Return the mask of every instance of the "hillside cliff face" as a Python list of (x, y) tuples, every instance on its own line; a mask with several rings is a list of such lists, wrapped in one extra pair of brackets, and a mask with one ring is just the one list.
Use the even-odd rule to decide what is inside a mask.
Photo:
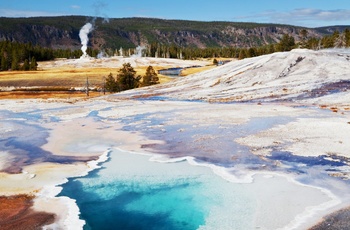
[(9, 33), (0, 31), (0, 40), (14, 41), (26, 43), (30, 42), (33, 44), (42, 46), (46, 47), (59, 48), (72, 48), (76, 47), (80, 44), (78, 31), (74, 30), (63, 30), (58, 28), (54, 26), (40, 25), (27, 24), (23, 25), (17, 25), (15, 31)]
[(90, 42), (89, 46), (97, 49), (106, 48), (119, 49), (120, 47), (131, 48), (140, 45), (145, 45), (153, 43), (157, 43), (169, 45), (173, 44), (177, 46), (206, 48), (207, 47), (227, 47), (231, 46), (244, 47), (248, 47), (264, 45), (278, 42), (284, 34), (288, 34), (294, 37), (298, 42), (300, 30), (307, 29), (309, 37), (319, 37), (332, 31), (330, 28), (316, 29), (304, 28), (286, 25), (224, 22), (207, 22), (153, 19), (149, 18), (133, 18), (111, 19), (105, 24), (100, 17), (94, 20), (80, 16), (67, 16), (63, 17), (16, 18), (0, 18), (0, 40), (4, 40), (22, 42), (30, 42), (35, 45), (54, 48), (62, 48), (79, 49), (80, 45), (79, 30), (87, 22), (94, 21), (94, 30), (89, 34)]

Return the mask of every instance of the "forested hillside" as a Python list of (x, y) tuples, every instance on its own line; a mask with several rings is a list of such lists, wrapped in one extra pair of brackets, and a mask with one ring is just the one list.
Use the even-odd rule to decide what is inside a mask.
[(60, 17), (20, 18), (0, 18), (0, 71), (13, 70), (36, 70), (36, 61), (51, 60), (55, 58), (79, 58), (82, 54), (79, 33), (82, 26), (89, 22), (93, 24), (93, 29), (88, 35), (89, 41), (86, 52), (91, 57), (118, 55), (129, 56), (137, 52), (135, 46), (143, 46), (142, 56), (187, 59), (224, 57), (241, 59), (249, 57), (253, 57), (280, 51), (288, 51), (294, 48), (322, 49), (336, 47), (350, 47), (350, 27), (344, 26), (325, 27), (312, 29), (283, 25), (223, 22), (208, 22), (136, 18), (110, 19), (108, 23), (101, 18), (94, 19), (78, 16)]
[(94, 19), (83, 16), (64, 16), (60, 17), (13, 18), (0, 18), (0, 41), (14, 41), (22, 43), (28, 43), (56, 49), (80, 49), (80, 44), (79, 31), (84, 24), (88, 22), (92, 22), (94, 26), (94, 30), (89, 35), (90, 40), (89, 47), (96, 49), (106, 49), (133, 48), (139, 45), (145, 46), (154, 43), (165, 45), (174, 45), (180, 47), (205, 48), (226, 47), (245, 47), (243, 48), (255, 47), (279, 42), (284, 34), (288, 34), (293, 37), (296, 41), (300, 40), (300, 30), (306, 29), (309, 37), (314, 37), (319, 38), (324, 35), (333, 33), (335, 29), (329, 28), (322, 28), (316, 29), (304, 28), (286, 25), (247, 23), (225, 22), (209, 22), (177, 20), (167, 20), (147, 18), (127, 18), (109, 19), (109, 23), (101, 18)]

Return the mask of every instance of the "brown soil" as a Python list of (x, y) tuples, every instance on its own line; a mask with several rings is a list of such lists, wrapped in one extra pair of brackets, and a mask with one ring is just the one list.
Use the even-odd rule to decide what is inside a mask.
[(325, 217), (320, 223), (313, 227), (308, 230), (341, 230), (350, 229), (349, 218), (350, 220), (350, 208), (346, 208), (338, 211)]
[(42, 226), (50, 224), (55, 221), (55, 215), (50, 213), (42, 212), (36, 212), (31, 209), (33, 202), (33, 196), (25, 195), (18, 195), (14, 196), (0, 196), (0, 230), (28, 230), (41, 229)]

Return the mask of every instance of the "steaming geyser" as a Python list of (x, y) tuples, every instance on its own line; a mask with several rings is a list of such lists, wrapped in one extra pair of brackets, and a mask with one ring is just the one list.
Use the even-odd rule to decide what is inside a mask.
[(82, 46), (81, 49), (83, 53), (84, 54), (80, 57), (83, 58), (88, 57), (87, 53), (86, 53), (88, 41), (89, 41), (88, 35), (93, 29), (93, 27), (91, 23), (86, 23), (81, 29), (79, 33), (79, 38), (80, 36)]
[(142, 57), (142, 51), (146, 49), (144, 46), (137, 46), (135, 52), (136, 50), (135, 54), (131, 55), (131, 57), (138, 58)]

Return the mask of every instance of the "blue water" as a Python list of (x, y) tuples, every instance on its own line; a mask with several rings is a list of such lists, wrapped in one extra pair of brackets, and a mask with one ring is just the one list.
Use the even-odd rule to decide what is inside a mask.
[[(82, 213), (82, 218), (86, 220), (87, 224), (83, 229), (197, 229), (200, 225), (204, 223), (204, 213), (198, 208), (193, 200), (194, 195), (193, 191), (196, 186), (195, 182), (183, 181), (177, 181), (176, 185), (171, 185), (152, 183), (145, 187), (136, 185), (145, 182), (138, 179), (129, 182), (124, 180), (111, 182), (112, 183), (97, 185), (85, 189), (82, 180), (77, 179), (64, 186), (64, 190), (61, 195), (69, 195), (77, 201)], [(98, 180), (98, 174), (94, 173), (87, 178)], [(119, 191), (114, 193), (115, 189)], [(108, 193), (108, 197), (104, 196)]]
[[(59, 196), (67, 196), (76, 200), (81, 212), (81, 218), (87, 222), (83, 229), (165, 229), (169, 230), (176, 229), (182, 229), (186, 230), (197, 229), (201, 226), (220, 226), (212, 220), (225, 219), (224, 225), (235, 226), (235, 229), (250, 229), (254, 217), (255, 201), (244, 188), (228, 182), (215, 175), (207, 167), (191, 166), (187, 162), (165, 163), (148, 162), (149, 157), (116, 151), (112, 153), (111, 160), (103, 164), (103, 168), (94, 171), (85, 177), (72, 179), (63, 186), (63, 190)], [(232, 217), (232, 213), (242, 213), (236, 217)]]

